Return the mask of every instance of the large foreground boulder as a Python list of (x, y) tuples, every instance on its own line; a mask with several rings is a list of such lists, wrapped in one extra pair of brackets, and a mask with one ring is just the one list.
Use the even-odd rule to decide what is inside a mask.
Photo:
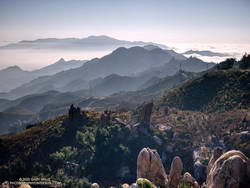
[(249, 160), (242, 152), (234, 150), (225, 153), (216, 160), (210, 170), (207, 179), (207, 188), (244, 188), (249, 187), (250, 183), (250, 162)]
[(171, 164), (171, 167), (169, 177), (169, 187), (172, 188), (177, 188), (178, 185), (180, 180), (182, 177), (183, 165), (182, 161), (180, 157), (176, 156), (173, 160)]
[(208, 175), (211, 169), (215, 162), (223, 153), (223, 152), (222, 148), (218, 147), (216, 147), (213, 152), (212, 156), (208, 164), (207, 171), (207, 175)]
[(144, 178), (149, 180), (157, 185), (164, 186), (164, 188), (167, 184), (168, 183), (167, 176), (160, 157), (156, 150), (153, 150), (149, 148), (143, 148), (140, 152), (137, 159), (137, 178)]

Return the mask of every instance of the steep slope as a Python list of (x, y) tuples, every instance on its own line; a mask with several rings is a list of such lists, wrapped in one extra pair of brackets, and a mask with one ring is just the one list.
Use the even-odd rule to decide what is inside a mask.
[(31, 71), (25, 71), (21, 69), (21, 68), (17, 66), (13, 66), (2, 70), (0, 70), (0, 92), (7, 92), (20, 86), (25, 83), (27, 83), (36, 78), (41, 77), (39, 76), (51, 75), (55, 74), (59, 72), (75, 68), (82, 66), (86, 61), (84, 60), (76, 60), (66, 61), (63, 59), (61, 59), (53, 64), (52, 64), (37, 70)]
[(56, 62), (52, 64), (37, 70), (32, 71), (32, 73), (36, 75), (38, 78), (38, 76), (51, 75), (55, 74), (59, 72), (64, 71), (71, 69), (77, 68), (83, 65), (88, 60), (72, 60), (66, 61), (62, 58)]
[(210, 69), (216, 65), (213, 63), (208, 63), (201, 60), (197, 58), (193, 57), (189, 57), (189, 58), (182, 60), (175, 59), (175, 58), (170, 60), (169, 62), (159, 67), (152, 68), (141, 73), (140, 72), (139, 76), (156, 77), (154, 76), (161, 78), (165, 77), (169, 75), (173, 75), (179, 71), (182, 70), (182, 71), (191, 72), (202, 72), (207, 70)]
[[(125, 105), (128, 108), (134, 107), (141, 104), (146, 101), (150, 101), (151, 100), (156, 99), (163, 94), (163, 93), (168, 91), (173, 88), (177, 87), (184, 82), (197, 76), (196, 73), (190, 73), (181, 71), (171, 76), (169, 76), (159, 79), (154, 83), (146, 88), (137, 90), (136, 91), (122, 92), (118, 92), (106, 97), (98, 98), (90, 98), (83, 100), (77, 104), (82, 107), (93, 107), (112, 108), (117, 107), (119, 108)], [(75, 95), (80, 95), (81, 93), (76, 92)]]
[(0, 135), (11, 133), (14, 133), (18, 131), (23, 130), (25, 125), (29, 122), (35, 121), (36, 119), (36, 115), (24, 109), (15, 109), (17, 108), (13, 109), (12, 108), (11, 112), (7, 111), (8, 112), (0, 112)]
[[(137, 157), (142, 148), (147, 147), (156, 149), (162, 159), (165, 169), (170, 169), (171, 162), (176, 155), (182, 159), (184, 170), (189, 172), (194, 176), (196, 176), (193, 170), (196, 158), (207, 164), (213, 147), (224, 146), (224, 150), (238, 149), (245, 153), (249, 158), (249, 138), (244, 135), (246, 131), (245, 123), (242, 120), (246, 114), (250, 117), (247, 110), (238, 110), (221, 113), (207, 113), (187, 111), (183, 111), (175, 109), (168, 109), (168, 112), (163, 106), (163, 109), (156, 109), (153, 113), (151, 128), (148, 129), (140, 124), (133, 124), (130, 118), (130, 113), (118, 112), (111, 113), (111, 119), (119, 118), (133, 126), (125, 126), (114, 121), (107, 121), (106, 125), (102, 126), (100, 122), (100, 113), (94, 112), (85, 112), (81, 115), (69, 117), (66, 115), (40, 123), (15, 135), (0, 137), (0, 150), (1, 154), (0, 163), (0, 182), (10, 180), (15, 181), (22, 177), (35, 177), (40, 175), (60, 182), (66, 184), (63, 186), (72, 188), (83, 187), (89, 187), (91, 182), (98, 182), (102, 187), (115, 186), (125, 183), (133, 183), (136, 179), (136, 170)], [(198, 156), (193, 155), (198, 152)]]
[(0, 70), (0, 92), (6, 92), (19, 86), (24, 83), (31, 81), (33, 77), (30, 73), (30, 72), (22, 70), (20, 67), (16, 66), (12, 66), (2, 70)]
[(45, 105), (50, 104), (62, 104), (77, 100), (80, 98), (71, 93), (62, 93), (55, 91), (49, 91), (44, 93), (38, 94), (28, 95), (24, 97), (22, 97), (12, 101), (8, 101), (8, 102), (1, 106), (0, 111), (10, 111), (10, 108), (16, 107), (25, 109), (31, 111), (35, 113), (39, 112)]
[(121, 76), (116, 74), (112, 74), (110, 75), (98, 80), (92, 85), (91, 83), (90, 86), (88, 90), (80, 90), (73, 92), (77, 95), (82, 96), (90, 96), (101, 97), (110, 95), (118, 92), (125, 91), (134, 91), (138, 89), (142, 84), (146, 82), (148, 78), (144, 77), (143, 77)]
[(226, 111), (226, 110), (246, 108), (249, 107), (250, 101), (250, 70), (245, 70), (232, 69), (228, 70), (216, 70), (208, 72), (201, 77), (189, 81), (180, 87), (172, 91), (160, 100), (160, 105), (175, 107), (181, 109), (201, 111)]

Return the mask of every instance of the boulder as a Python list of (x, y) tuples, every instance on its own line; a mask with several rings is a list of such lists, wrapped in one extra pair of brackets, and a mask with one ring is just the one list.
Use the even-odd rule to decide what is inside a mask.
[(92, 183), (91, 186), (91, 188), (99, 188), (99, 185), (96, 183)]
[(223, 187), (232, 188), (244, 188), (249, 186), (250, 184), (250, 163), (249, 158), (248, 158), (241, 152), (236, 150), (232, 150), (230, 151), (225, 153), (217, 159), (211, 168), (207, 178), (207, 188), (225, 188)]
[(211, 157), (207, 167), (207, 173), (208, 175), (210, 171), (215, 162), (223, 153), (223, 151), (221, 147), (216, 147), (213, 152), (212, 157)]
[(199, 184), (197, 182), (192, 176), (190, 173), (186, 172), (183, 176), (183, 177), (182, 181), (181, 181), (183, 185), (188, 186), (192, 186), (194, 188), (199, 188)]
[(144, 178), (149, 180), (157, 185), (164, 186), (166, 186), (168, 182), (166, 173), (164, 168), (160, 157), (156, 150), (153, 150), (149, 148), (143, 148), (140, 152), (137, 159), (137, 178)]
[(69, 119), (72, 120), (81, 120), (85, 118), (85, 114), (81, 112), (81, 110), (78, 106), (77, 108), (73, 106), (75, 105), (71, 104), (70, 108), (68, 112)]
[(129, 188), (130, 186), (129, 185), (125, 183), (126, 184), (122, 184), (121, 187), (122, 188)]
[(179, 182), (182, 177), (183, 165), (182, 161), (180, 157), (176, 156), (173, 160), (171, 164), (171, 167), (169, 177), (169, 187), (172, 188), (176, 188), (178, 186)]
[(135, 183), (134, 183), (130, 185), (130, 188), (138, 188), (138, 185)]

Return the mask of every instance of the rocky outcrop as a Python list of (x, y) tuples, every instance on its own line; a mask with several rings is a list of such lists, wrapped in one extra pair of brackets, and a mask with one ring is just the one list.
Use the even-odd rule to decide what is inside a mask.
[(139, 120), (140, 124), (149, 125), (150, 125), (151, 115), (153, 107), (153, 102), (149, 102), (151, 103), (144, 104), (144, 106), (143, 106), (141, 111)]
[(226, 152), (215, 161), (210, 170), (207, 179), (207, 188), (243, 188), (248, 187), (250, 184), (250, 162), (248, 158), (241, 152), (240, 151), (232, 150), (233, 151)]
[(212, 156), (208, 164), (207, 169), (207, 173), (208, 175), (210, 171), (215, 162), (223, 153), (223, 152), (222, 148), (218, 147), (216, 147), (213, 152)]
[(194, 188), (199, 188), (199, 184), (197, 182), (192, 176), (190, 173), (186, 172), (183, 176), (182, 182), (181, 180), (182, 185), (186, 185), (184, 186), (189, 185), (190, 185)]
[(153, 150), (149, 148), (143, 148), (140, 152), (137, 159), (137, 178), (144, 178), (149, 180), (153, 182), (157, 185), (164, 186), (166, 186), (168, 182), (167, 177), (160, 157), (156, 150)]
[(85, 115), (82, 111), (81, 113), (81, 109), (79, 107), (75, 108), (73, 104), (70, 106), (69, 112), (68, 110), (68, 115), (70, 120), (79, 120), (84, 119)]
[(100, 121), (100, 123), (102, 127), (105, 127), (109, 125), (111, 120), (111, 112), (106, 110), (101, 114)]
[(169, 177), (169, 187), (172, 188), (176, 188), (178, 186), (179, 182), (182, 177), (183, 165), (182, 161), (180, 157), (176, 156), (173, 160), (171, 164), (171, 167)]

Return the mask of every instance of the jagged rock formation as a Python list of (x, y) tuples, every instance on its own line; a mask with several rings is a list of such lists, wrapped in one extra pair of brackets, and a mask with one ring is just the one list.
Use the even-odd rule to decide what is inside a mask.
[(109, 125), (111, 120), (111, 111), (109, 111), (105, 110), (101, 115), (100, 119), (100, 123), (102, 127), (105, 127)]
[(177, 187), (182, 176), (183, 166), (182, 159), (181, 161), (180, 157), (176, 156), (173, 160), (171, 164), (171, 167), (169, 177), (169, 187), (171, 188), (175, 188)]
[(207, 188), (243, 188), (248, 187), (250, 184), (250, 161), (242, 152), (234, 150), (228, 152), (226, 152), (215, 161), (210, 170), (207, 179)]
[[(143, 105), (141, 110), (140, 111), (138, 121), (139, 119), (139, 122), (131, 126), (128, 125), (127, 127), (132, 130), (132, 135), (134, 136), (138, 134), (139, 132), (145, 134), (145, 135), (149, 135), (149, 131), (151, 127), (151, 121), (150, 123), (151, 117), (153, 106), (153, 102), (151, 102)], [(154, 140), (158, 143), (156, 144), (159, 144), (159, 139), (155, 138), (158, 140)]]
[(223, 153), (223, 152), (222, 148), (218, 147), (216, 147), (213, 152), (212, 156), (208, 164), (207, 169), (207, 176), (209, 174), (211, 169), (215, 162)]
[(167, 177), (160, 157), (156, 150), (153, 150), (149, 148), (143, 148), (140, 152), (138, 156), (137, 163), (137, 178), (145, 178), (153, 182), (157, 185), (164, 186), (166, 186), (168, 182)]
[(82, 113), (80, 108), (79, 107), (75, 108), (73, 104), (70, 106), (69, 112), (68, 110), (68, 115), (70, 120), (77, 120), (82, 118), (86, 115), (83, 113)]
[[(222, 154), (222, 149), (217, 147), (214, 151), (210, 161), (210, 167), (209, 173), (207, 177), (206, 183), (204, 183), (202, 187), (209, 188), (246, 188), (250, 183), (250, 161), (241, 151), (232, 150), (226, 153)], [(149, 148), (143, 148), (139, 154), (137, 161), (137, 178), (144, 178), (154, 183), (158, 186), (173, 188), (190, 186), (194, 188), (200, 188), (199, 184), (203, 183), (202, 181), (198, 183), (194, 177), (189, 173), (187, 172), (182, 176), (183, 165), (180, 157), (175, 157), (172, 162), (169, 176), (166, 174), (159, 155), (156, 151)]]
[(151, 115), (153, 107), (153, 102), (152, 102), (145, 104), (142, 109), (140, 115), (140, 120), (139, 118), (140, 124), (148, 125), (148, 126), (150, 125)]

